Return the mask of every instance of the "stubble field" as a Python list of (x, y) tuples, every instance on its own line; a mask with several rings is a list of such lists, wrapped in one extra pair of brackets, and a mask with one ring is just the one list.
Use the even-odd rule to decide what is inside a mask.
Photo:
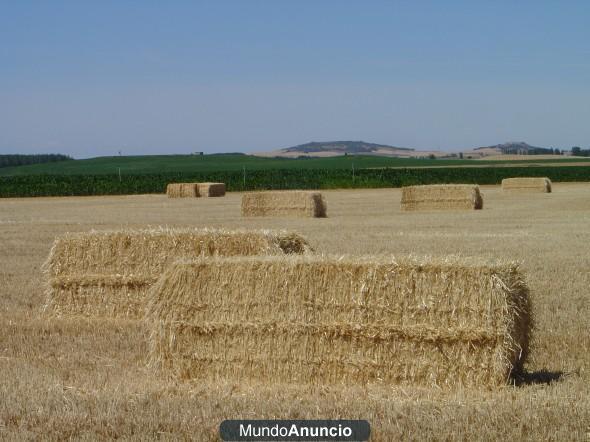
[[(399, 210), (400, 189), (325, 191), (329, 219), (240, 218), (239, 193), (228, 194), (225, 198), (168, 200), (164, 195), (12, 199), (0, 199), (0, 439), (15, 440), (46, 439), (175, 439), (217, 440), (219, 423), (225, 418), (365, 418), (372, 424), (372, 440), (590, 440), (590, 184), (555, 184), (553, 194), (503, 194), (499, 186), (483, 187), (484, 211), (404, 213)], [(447, 255), (451, 254), (520, 260), (530, 288), (536, 322), (531, 357), (524, 377), (496, 391), (423, 389), (409, 386), (386, 387), (377, 385), (340, 387), (271, 386), (178, 382), (145, 367), (146, 339), (142, 325), (128, 321), (50, 320), (40, 317), (44, 289), (40, 266), (46, 258), (55, 236), (68, 231), (159, 226), (286, 228), (305, 235), (318, 251), (339, 254)]]

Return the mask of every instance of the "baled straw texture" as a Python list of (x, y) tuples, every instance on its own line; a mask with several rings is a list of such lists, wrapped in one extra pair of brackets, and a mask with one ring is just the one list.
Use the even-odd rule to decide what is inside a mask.
[(220, 197), (225, 195), (226, 191), (226, 187), (224, 183), (197, 183), (197, 191), (199, 197)]
[(198, 192), (197, 183), (169, 183), (167, 187), (166, 193), (169, 198), (176, 198), (195, 197), (199, 196)]
[(241, 210), (242, 217), (267, 216), (306, 217), (327, 217), (327, 206), (325, 200), (320, 192), (310, 191), (265, 191), (248, 193), (242, 195)]
[(406, 211), (425, 210), (470, 210), (483, 208), (483, 198), (477, 185), (461, 185), (446, 184), (442, 185), (430, 185), (410, 186), (402, 188), (401, 209)]
[(68, 234), (57, 238), (43, 267), (48, 281), (46, 311), (54, 315), (78, 315), (104, 317), (141, 318), (145, 309), (145, 295), (148, 288), (153, 284), (168, 265), (181, 258), (194, 258), (202, 256), (276, 255), (288, 253), (304, 253), (310, 250), (306, 240), (297, 234), (280, 231), (229, 231), (217, 229), (160, 229), (142, 230), (98, 231)]
[(454, 258), (443, 261), (430, 259), (343, 258), (307, 255), (300, 257), (256, 257), (204, 259), (174, 263), (150, 289), (145, 322), (150, 329), (150, 365), (160, 367), (178, 377), (215, 381), (220, 380), (310, 384), (383, 382), (388, 384), (405, 383), (432, 386), (496, 386), (507, 382), (510, 372), (521, 368), (528, 352), (530, 317), (528, 290), (515, 263), (475, 263)]
[(552, 184), (549, 178), (545, 177), (518, 177), (514, 178), (502, 179), (502, 191), (521, 191), (532, 192), (551, 193), (552, 189)]

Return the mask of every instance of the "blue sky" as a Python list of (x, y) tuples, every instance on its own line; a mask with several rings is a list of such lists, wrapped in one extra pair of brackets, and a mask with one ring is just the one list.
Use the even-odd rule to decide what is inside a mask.
[(79, 157), (122, 154), (244, 151), (251, 152), (286, 147), (314, 140), (359, 140), (426, 149), (457, 150), (515, 140), (548, 147), (590, 146), (590, 2), (496, 1), (438, 1), (426, 2), (297, 0), (185, 1), (9, 1), (0, 2), (0, 153), (60, 152)]

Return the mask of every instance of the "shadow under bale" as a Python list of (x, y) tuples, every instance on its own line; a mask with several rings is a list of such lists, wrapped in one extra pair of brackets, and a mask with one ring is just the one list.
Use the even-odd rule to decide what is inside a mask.
[(512, 373), (510, 382), (516, 386), (520, 386), (544, 384), (548, 385), (561, 380), (568, 375), (562, 371), (539, 370), (531, 372), (524, 371)]

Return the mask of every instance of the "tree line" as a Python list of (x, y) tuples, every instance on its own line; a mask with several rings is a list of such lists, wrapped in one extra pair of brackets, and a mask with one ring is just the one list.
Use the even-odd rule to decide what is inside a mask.
[(73, 160), (73, 158), (69, 156), (61, 154), (0, 154), (0, 167), (8, 167), (25, 165), (42, 163), (64, 161), (69, 160)]
[(572, 155), (577, 156), (589, 157), (590, 155), (590, 149), (583, 149), (577, 146), (573, 147), (572, 147), (571, 151)]

